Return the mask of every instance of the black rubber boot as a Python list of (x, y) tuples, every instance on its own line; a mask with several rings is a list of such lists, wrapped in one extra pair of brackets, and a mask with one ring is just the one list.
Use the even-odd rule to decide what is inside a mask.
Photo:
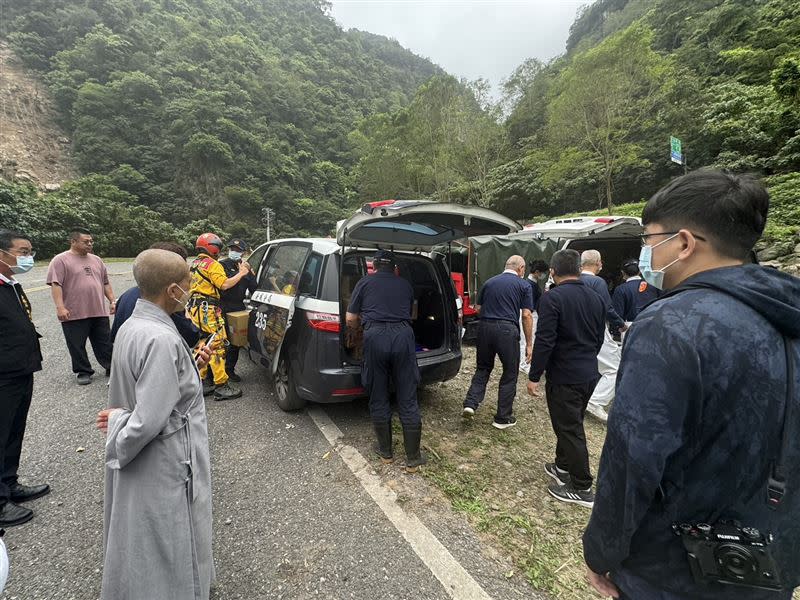
[(422, 428), (422, 424), (416, 425), (403, 425), (403, 431), (404, 443), (406, 454), (406, 472), (411, 473), (417, 473), (419, 466), (428, 462), (425, 456), (420, 450)]
[(384, 464), (389, 464), (393, 462), (392, 426), (390, 421), (383, 423), (373, 423), (377, 441), (374, 447), (376, 453), (380, 456), (381, 460)]

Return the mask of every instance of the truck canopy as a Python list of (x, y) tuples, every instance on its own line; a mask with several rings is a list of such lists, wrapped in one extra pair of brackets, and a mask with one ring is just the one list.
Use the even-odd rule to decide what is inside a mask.
[(536, 259), (544, 260), (549, 263), (551, 257), (558, 248), (558, 242), (553, 239), (537, 239), (518, 237), (513, 235), (501, 236), (477, 236), (469, 238), (468, 280), (468, 288), (472, 291), (480, 290), (486, 280), (502, 272), (506, 261), (511, 255), (519, 255), (525, 258), (527, 264)]

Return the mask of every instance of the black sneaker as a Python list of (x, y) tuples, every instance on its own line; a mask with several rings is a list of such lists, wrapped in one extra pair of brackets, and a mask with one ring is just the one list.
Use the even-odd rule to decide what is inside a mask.
[(241, 381), (241, 377), (237, 374), (234, 372), (229, 372), (228, 375), (229, 380), (237, 383)]
[(563, 486), (570, 482), (570, 476), (568, 472), (562, 471), (556, 467), (555, 463), (544, 463), (544, 469), (545, 473), (549, 476), (559, 485)]
[(589, 508), (593, 508), (594, 500), (594, 494), (591, 489), (585, 490), (579, 490), (575, 489), (571, 482), (564, 485), (552, 484), (548, 486), (548, 493), (559, 501), (576, 504)]
[(207, 381), (203, 381), (203, 395), (206, 396), (213, 394), (215, 391), (217, 386), (216, 385), (212, 383), (208, 383)]
[(76, 375), (77, 385), (87, 385), (91, 384), (92, 380), (91, 374), (85, 373), (80, 373)]
[(500, 430), (507, 429), (516, 425), (517, 421), (515, 417), (512, 416), (508, 418), (501, 418), (495, 417), (493, 421), (492, 426)]

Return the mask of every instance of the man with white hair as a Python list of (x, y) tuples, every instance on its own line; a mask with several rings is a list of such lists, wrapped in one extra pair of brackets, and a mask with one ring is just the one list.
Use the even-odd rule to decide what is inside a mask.
[(464, 401), (462, 416), (470, 419), (484, 399), (487, 385), (495, 362), (495, 357), (499, 356), (503, 369), (499, 384), (497, 411), (492, 425), (500, 430), (516, 425), (516, 419), (513, 415), (513, 403), (515, 399), (520, 359), (519, 347), (520, 333), (519, 318), (522, 313), (522, 328), (526, 342), (525, 361), (530, 362), (532, 351), (532, 315), (533, 305), (531, 287), (524, 279), (526, 266), (523, 256), (514, 255), (507, 260), (504, 272), (491, 278), (485, 282), (478, 294), (476, 307), (480, 316), (477, 344), (476, 370)]
[(609, 327), (615, 332), (624, 332), (627, 328), (624, 321), (615, 310), (606, 282), (598, 275), (603, 267), (602, 258), (599, 251), (593, 249), (584, 251), (581, 255), (581, 272), (580, 279), (600, 295), (607, 308), (607, 326), (605, 333), (603, 345), (598, 356), (598, 367), (602, 378), (598, 383), (586, 409), (588, 413), (604, 422), (608, 421), (608, 414), (606, 408), (614, 398), (616, 376), (621, 358), (621, 349), (609, 332)]

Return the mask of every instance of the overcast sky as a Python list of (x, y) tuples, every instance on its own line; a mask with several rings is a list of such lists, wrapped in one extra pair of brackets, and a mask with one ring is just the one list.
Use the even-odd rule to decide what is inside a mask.
[(332, 15), (344, 29), (356, 28), (396, 39), (400, 44), (417, 54), (429, 58), (451, 74), (472, 80), (483, 77), (496, 86), (527, 58), (532, 57), (547, 60), (563, 52), (569, 29), (579, 7), (592, 1), (584, 0), (332, 0)]

